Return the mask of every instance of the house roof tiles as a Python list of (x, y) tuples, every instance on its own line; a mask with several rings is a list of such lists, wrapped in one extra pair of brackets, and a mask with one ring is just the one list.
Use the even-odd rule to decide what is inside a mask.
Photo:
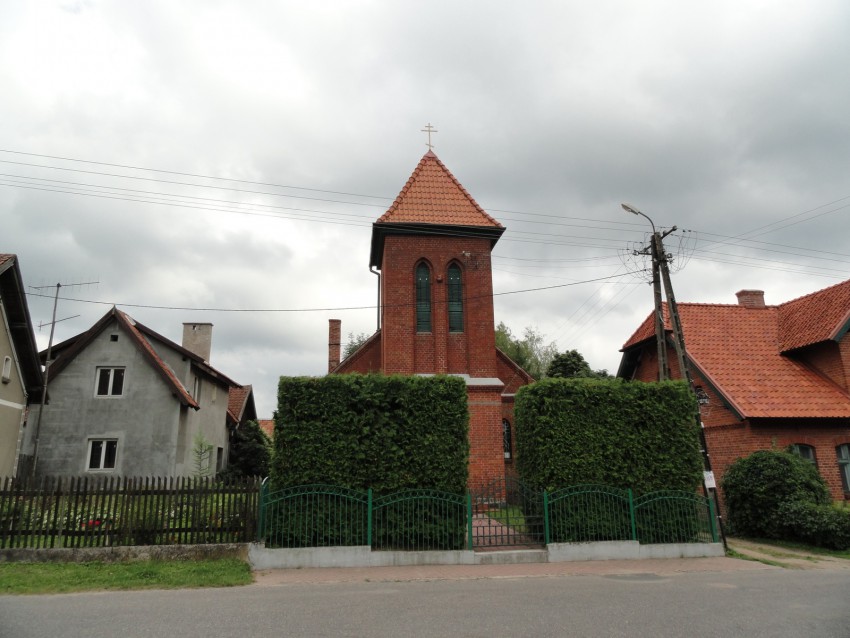
[[(713, 385), (743, 418), (850, 418), (850, 395), (841, 387), (802, 362), (786, 354), (789, 349), (833, 339), (847, 325), (847, 311), (850, 307), (850, 281), (781, 305), (752, 308), (736, 305), (679, 303), (679, 310), (689, 359), (705, 379)], [(623, 350), (628, 351), (654, 338), (654, 320), (651, 313), (625, 344)], [(671, 329), (665, 303), (665, 330)]]

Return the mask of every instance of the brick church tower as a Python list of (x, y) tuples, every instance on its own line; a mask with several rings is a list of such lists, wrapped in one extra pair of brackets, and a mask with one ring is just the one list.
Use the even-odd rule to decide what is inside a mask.
[(470, 419), (470, 486), (478, 486), (513, 472), (513, 395), (520, 386), (532, 382), (532, 378), (495, 347), (491, 252), (505, 228), (488, 214), (476, 202), (432, 151), (427, 151), (391, 207), (373, 225), (370, 268), (380, 270), (380, 329), (355, 352), (339, 363), (340, 322), (332, 319), (330, 326), (329, 373), (380, 371), (389, 374), (451, 374), (463, 377), (467, 385)]

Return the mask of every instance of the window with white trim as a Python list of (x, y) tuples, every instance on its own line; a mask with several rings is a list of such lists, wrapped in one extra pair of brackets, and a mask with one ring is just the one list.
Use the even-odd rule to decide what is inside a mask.
[(88, 441), (87, 468), (90, 471), (95, 471), (114, 470), (116, 466), (117, 454), (117, 439), (91, 439)]
[(839, 468), (841, 475), (843, 489), (845, 493), (850, 493), (850, 444), (844, 444), (837, 446), (836, 451)]
[(99, 397), (115, 397), (123, 395), (125, 368), (121, 367), (97, 367), (95, 395)]

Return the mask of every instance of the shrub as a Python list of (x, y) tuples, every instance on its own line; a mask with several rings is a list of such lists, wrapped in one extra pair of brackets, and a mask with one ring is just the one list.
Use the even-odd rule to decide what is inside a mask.
[(825, 505), (831, 502), (828, 488), (814, 465), (798, 456), (789, 452), (774, 450), (762, 450), (735, 461), (726, 472), (722, 481), (730, 530), (737, 534), (775, 538), (787, 537), (783, 531), (780, 510), (782, 506), (790, 507), (795, 504)]
[(798, 500), (793, 500), (780, 505), (777, 514), (777, 531), (785, 540), (796, 540), (810, 544), (831, 549), (842, 550), (850, 549), (850, 510), (841, 509), (827, 505), (820, 505)]

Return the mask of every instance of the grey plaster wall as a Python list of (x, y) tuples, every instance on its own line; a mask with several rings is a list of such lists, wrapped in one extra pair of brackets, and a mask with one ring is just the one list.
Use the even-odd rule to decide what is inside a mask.
[(149, 340), (157, 353), (172, 369), (190, 393), (194, 393), (196, 386), (194, 379), (198, 378), (200, 391), (193, 397), (201, 406), (200, 410), (184, 410), (180, 417), (176, 454), (175, 473), (185, 475), (195, 473), (194, 443), (196, 435), (200, 433), (213, 448), (211, 469), (215, 471), (216, 451), (219, 447), (223, 450), (225, 467), (229, 448), (226, 426), (226, 415), (228, 399), (228, 389), (205, 374), (181, 353), (156, 340)]
[[(49, 385), (50, 402), (42, 418), (39, 449), (38, 471), (40, 475), (75, 475), (87, 473), (88, 440), (92, 438), (115, 438), (119, 441), (116, 466), (112, 473), (122, 475), (171, 475), (175, 473), (178, 428), (179, 404), (167, 385), (122, 329), (114, 322), (99, 334)], [(119, 397), (95, 397), (96, 369), (101, 366), (125, 366), (124, 393)], [(32, 445), (32, 428), (28, 427), (28, 450)], [(111, 341), (111, 335), (117, 335), (117, 341)]]

